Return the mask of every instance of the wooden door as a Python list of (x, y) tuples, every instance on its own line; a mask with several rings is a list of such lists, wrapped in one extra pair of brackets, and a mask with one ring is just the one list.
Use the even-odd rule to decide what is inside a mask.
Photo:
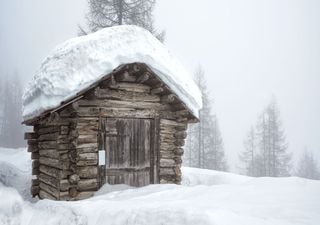
[(105, 130), (106, 170), (105, 169), (106, 182), (110, 184), (125, 184), (138, 187), (147, 185), (154, 182), (154, 176), (153, 172), (155, 171), (154, 166), (155, 166), (153, 141), (154, 139), (154, 120), (149, 119), (107, 118), (105, 122)]

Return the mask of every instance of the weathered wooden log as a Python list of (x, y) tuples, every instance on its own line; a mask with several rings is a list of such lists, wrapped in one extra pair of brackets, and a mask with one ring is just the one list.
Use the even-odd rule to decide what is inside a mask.
[(144, 73), (138, 77), (136, 81), (139, 83), (143, 83), (147, 81), (150, 77), (151, 76), (149, 72), (146, 72)]
[(69, 133), (69, 127), (67, 126), (61, 126), (60, 129), (60, 134), (63, 135), (68, 135)]
[(84, 167), (78, 167), (77, 170), (77, 174), (78, 174), (80, 178), (97, 178), (98, 176), (98, 170), (97, 166), (88, 166)]
[(84, 192), (79, 192), (75, 198), (73, 199), (76, 200), (81, 200), (89, 198), (93, 196), (95, 192), (93, 191), (88, 191)]
[(169, 95), (163, 95), (161, 98), (161, 102), (168, 103), (173, 103), (176, 99), (175, 95), (171, 94), (167, 94)]
[(183, 123), (181, 122), (187, 123), (188, 122), (188, 118), (186, 117), (179, 117), (175, 120), (178, 122)]
[(27, 140), (27, 144), (30, 145), (37, 145), (38, 144), (38, 140), (34, 139), (29, 139), (31, 140)]
[(63, 170), (59, 169), (44, 165), (40, 165), (40, 172), (55, 178), (64, 179), (66, 179), (71, 173), (71, 171), (65, 170)]
[(24, 134), (24, 140), (37, 139), (38, 138), (38, 134), (34, 132), (28, 132)]
[[(35, 173), (39, 173), (39, 167), (40, 163), (39, 160), (33, 160), (32, 163), (32, 174), (35, 175), (39, 175), (37, 174)], [(36, 174), (33, 174), (34, 173)]]
[(184, 152), (183, 148), (176, 148), (174, 151), (176, 155), (181, 156), (182, 156)]
[(177, 177), (181, 177), (182, 173), (181, 172), (181, 166), (180, 165), (176, 165), (174, 169), (175, 174)]
[(39, 180), (37, 179), (32, 179), (32, 181), (31, 185), (34, 186), (39, 186)]
[(162, 175), (175, 175), (175, 173), (174, 168), (164, 168), (160, 167), (159, 172), (160, 177)]
[(174, 135), (175, 138), (180, 139), (185, 139), (187, 136), (187, 132), (183, 131), (177, 131)]
[(59, 145), (62, 144), (68, 144), (72, 142), (73, 143), (76, 141), (77, 137), (74, 137), (70, 135), (59, 135), (58, 139), (57, 137), (57, 142)]
[(160, 134), (161, 141), (170, 141), (170, 142), (175, 140), (176, 139), (175, 137), (175, 133), (169, 132), (165, 132), (163, 129)]
[(78, 144), (87, 143), (92, 143), (97, 142), (97, 134), (86, 134), (88, 135), (83, 134), (81, 135), (79, 135), (78, 140)]
[(54, 159), (41, 156), (40, 157), (40, 164), (45, 165), (59, 169), (61, 169), (61, 165), (59, 160), (58, 159)]
[(175, 114), (179, 117), (185, 117), (189, 115), (189, 111), (184, 109), (185, 110), (181, 110), (175, 111)]
[(115, 76), (116, 81), (121, 82), (135, 82), (136, 80), (136, 76), (132, 75), (127, 71), (122, 72), (124, 73), (118, 74)]
[(59, 197), (60, 191), (56, 188), (49, 185), (43, 182), (42, 183), (41, 181), (39, 186), (41, 190), (46, 192), (47, 193), (48, 193), (53, 196), (57, 199), (59, 199)]
[(188, 127), (188, 124), (186, 123), (182, 123), (178, 125), (174, 128), (178, 131), (186, 131)]
[(26, 151), (31, 152), (38, 152), (39, 151), (38, 144), (29, 145), (31, 144), (28, 145), (28, 150)]
[(68, 170), (70, 165), (70, 162), (65, 160), (60, 160), (48, 158), (40, 156), (40, 163), (44, 165), (50, 166), (55, 168), (60, 169)]
[(78, 131), (79, 135), (97, 135), (98, 130), (98, 126), (93, 126), (89, 125), (87, 126), (80, 126), (78, 127)]
[(45, 127), (41, 128), (38, 130), (37, 131), (38, 134), (41, 135), (50, 133), (54, 133), (59, 132), (59, 127), (57, 126), (48, 126), (50, 127)]
[(59, 133), (57, 132), (55, 133), (41, 134), (38, 139), (38, 141), (56, 141), (59, 135)]
[(180, 156), (176, 157), (175, 156), (174, 160), (176, 164), (182, 164), (182, 160)]
[(68, 191), (71, 186), (72, 188), (72, 185), (70, 184), (68, 179), (62, 179), (64, 180), (60, 180), (60, 190), (63, 191)]
[(91, 149), (94, 148), (98, 148), (98, 143), (94, 142), (96, 143), (87, 143), (79, 144), (75, 147), (78, 149), (89, 148)]
[(39, 186), (32, 186), (31, 189), (31, 195), (34, 197), (39, 194), (40, 188)]
[(60, 116), (58, 112), (54, 112), (50, 113), (50, 115), (48, 121), (49, 123), (58, 122), (60, 120)]
[(60, 184), (60, 183), (59, 179), (54, 178), (48, 175), (41, 173), (39, 176), (40, 183), (42, 183), (42, 182), (52, 186), (52, 187), (59, 188)]
[(67, 149), (74, 149), (78, 146), (77, 145), (76, 141), (73, 141), (69, 143), (59, 143), (57, 146), (57, 148), (59, 151)]
[(163, 92), (164, 90), (164, 88), (163, 87), (159, 87), (157, 88), (151, 89), (150, 93), (153, 94), (159, 94)]
[(70, 197), (69, 191), (60, 191), (60, 193), (59, 200), (64, 201), (70, 201), (71, 199), (71, 195)]
[(188, 123), (198, 123), (199, 121), (199, 119), (193, 118), (188, 118)]
[(173, 142), (171, 143), (165, 142), (161, 142), (160, 145), (160, 150), (163, 151), (168, 151), (172, 152), (171, 151), (173, 152), (177, 147)]
[(71, 161), (69, 162), (76, 163), (78, 159), (77, 154), (77, 153), (76, 149), (73, 149), (69, 151), (67, 155), (68, 155), (68, 159)]
[(57, 198), (56, 198), (50, 194), (46, 192), (45, 191), (40, 189), (39, 193), (39, 197), (40, 199), (44, 199), (57, 200)]
[(160, 159), (160, 168), (163, 167), (175, 167), (175, 161), (172, 159)]
[(39, 141), (38, 146), (40, 150), (43, 149), (56, 149), (57, 147), (57, 142), (55, 141), (42, 141), (44, 142), (40, 142)]
[(148, 109), (138, 110), (131, 108), (117, 108), (117, 109), (93, 107), (81, 107), (78, 112), (78, 116), (82, 117), (93, 116), (91, 115), (106, 117), (122, 117), (143, 118), (153, 118), (157, 116), (158, 114), (156, 109)]
[(76, 102), (73, 102), (70, 106), (74, 111), (78, 110), (79, 106), (78, 101), (74, 101)]
[(33, 160), (41, 158), (40, 157), (39, 152), (32, 152), (31, 155), (31, 159)]
[(79, 182), (77, 187), (79, 191), (88, 191), (97, 190), (99, 186), (98, 180), (96, 179), (81, 179)]
[(83, 154), (79, 154), (78, 157), (77, 166), (84, 166), (97, 165), (98, 163), (98, 154), (96, 153), (81, 153)]
[(185, 140), (183, 139), (178, 139), (173, 143), (177, 146), (184, 146), (185, 142)]
[(115, 89), (127, 91), (134, 92), (144, 92), (149, 93), (150, 91), (150, 86), (149, 86), (142, 84), (132, 83), (120, 82), (122, 83), (118, 83), (109, 85), (110, 90), (111, 89)]
[(180, 123), (177, 122), (173, 120), (161, 119), (160, 120), (160, 126), (175, 126), (173, 127), (178, 126), (179, 126)]
[(94, 148), (87, 147), (89, 148), (78, 148), (77, 146), (77, 151), (79, 154), (88, 153), (97, 153), (98, 152), (98, 148), (92, 147)]
[(75, 174), (73, 174), (69, 176), (68, 180), (71, 185), (77, 185), (80, 180), (80, 179), (79, 175)]
[(38, 155), (49, 158), (58, 159), (60, 158), (60, 155), (58, 151), (54, 149), (52, 149), (44, 150), (46, 149), (42, 150), (38, 153), (40, 154)]
[(149, 109), (166, 110), (171, 109), (169, 105), (162, 104), (155, 102), (146, 102), (142, 101), (140, 102), (136, 101), (133, 105), (132, 101), (123, 101), (106, 99), (104, 100), (93, 100), (89, 101), (87, 100), (83, 100), (79, 101), (80, 108), (81, 107), (103, 107), (115, 109), (122, 108), (144, 109)]
[(154, 102), (160, 102), (160, 97), (156, 95), (151, 95), (147, 93), (141, 92), (130, 92), (118, 90), (100, 89), (99, 92), (96, 93), (96, 97), (99, 99), (111, 99), (125, 101), (135, 101)]
[(76, 187), (72, 187), (68, 189), (70, 190), (68, 191), (71, 198), (73, 198), (77, 196), (78, 194), (77, 188)]
[(160, 151), (160, 157), (164, 159), (170, 159), (174, 158), (175, 154), (174, 156), (174, 153), (170, 152), (164, 152)]

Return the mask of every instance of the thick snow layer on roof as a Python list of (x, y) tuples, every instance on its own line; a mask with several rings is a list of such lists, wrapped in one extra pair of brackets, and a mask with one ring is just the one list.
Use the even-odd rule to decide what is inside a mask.
[(108, 74), (114, 69), (123, 64), (138, 62), (147, 64), (172, 90), (186, 105), (193, 113), (198, 118), (198, 111), (202, 106), (201, 94), (197, 86), (193, 81), (191, 77), (175, 57), (153, 36), (147, 31), (141, 28), (134, 26), (117, 26), (103, 29), (95, 33), (84, 36), (71, 39), (56, 47), (52, 53), (44, 60), (40, 68), (30, 83), (24, 95), (24, 106), (23, 115), (24, 119), (29, 119), (37, 116), (46, 110), (59, 106), (61, 102), (75, 95), (80, 91), (96, 81), (103, 76)]

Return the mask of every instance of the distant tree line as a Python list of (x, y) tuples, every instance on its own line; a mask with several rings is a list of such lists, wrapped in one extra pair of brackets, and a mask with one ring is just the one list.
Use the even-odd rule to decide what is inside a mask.
[(288, 144), (286, 141), (284, 130), (280, 118), (280, 112), (274, 97), (272, 100), (262, 112), (258, 118), (255, 126), (252, 126), (248, 132), (244, 144), (244, 150), (240, 153), (239, 157), (244, 166), (245, 174), (250, 176), (259, 177), (263, 176), (276, 177), (295, 175), (306, 178), (315, 179), (320, 179), (320, 174), (317, 163), (312, 153), (306, 152), (302, 155), (295, 170), (292, 167), (292, 155), (288, 151)]
[(21, 123), (22, 121), (22, 88), (19, 75), (15, 72), (14, 74), (5, 78), (0, 78), (0, 146), (2, 147), (15, 148), (25, 146), (25, 143), (23, 139), (24, 128)]

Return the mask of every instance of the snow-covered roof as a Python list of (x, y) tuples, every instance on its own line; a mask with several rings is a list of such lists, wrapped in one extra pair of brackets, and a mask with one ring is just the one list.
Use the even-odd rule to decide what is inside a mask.
[(125, 25), (102, 29), (95, 33), (80, 37), (73, 38), (56, 47), (53, 51), (42, 63), (40, 68), (28, 86), (23, 97), (23, 116), (25, 120), (33, 118), (40, 115), (44, 111), (55, 108), (64, 101), (74, 96), (80, 91), (89, 86), (104, 76), (112, 72), (112, 70), (123, 64), (138, 62), (147, 64), (150, 68), (185, 104), (192, 112), (198, 118), (198, 111), (202, 106), (201, 93), (189, 74), (175, 57), (154, 36), (144, 29), (136, 26), (129, 26)]

